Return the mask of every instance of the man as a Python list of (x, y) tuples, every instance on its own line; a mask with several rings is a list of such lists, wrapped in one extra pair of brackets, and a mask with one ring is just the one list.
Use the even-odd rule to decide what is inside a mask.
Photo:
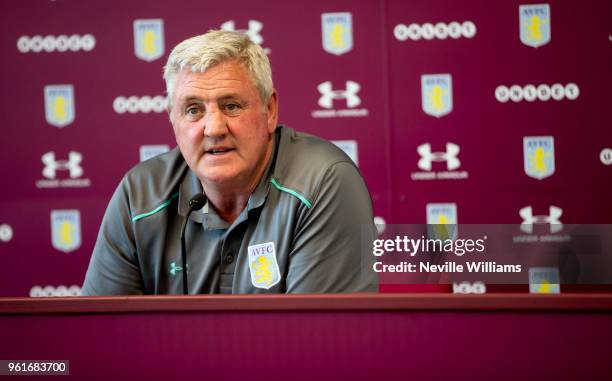
[(193, 195), (203, 193), (208, 200), (203, 209), (191, 214), (186, 229), (187, 272), (189, 293), (290, 293), (376, 291), (376, 283), (368, 265), (361, 266), (361, 229), (374, 232), (370, 196), (357, 168), (343, 152), (326, 141), (278, 125), (278, 96), (273, 86), (269, 61), (261, 48), (239, 32), (211, 31), (206, 34), (185, 40), (173, 49), (164, 70), (168, 96), (168, 110), (178, 148), (140, 164), (128, 172), (115, 192), (105, 214), (83, 287), (83, 295), (140, 294), (176, 294), (182, 292), (182, 266), (180, 244), (180, 229), (189, 208), (188, 204)]

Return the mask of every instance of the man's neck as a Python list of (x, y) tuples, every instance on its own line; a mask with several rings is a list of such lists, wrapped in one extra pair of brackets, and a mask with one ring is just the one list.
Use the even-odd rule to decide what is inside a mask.
[(221, 219), (231, 224), (234, 222), (248, 203), (251, 193), (235, 194), (221, 193), (212, 191), (209, 196), (207, 193), (207, 195), (209, 202), (215, 210)]
[(251, 180), (248, 184), (242, 185), (229, 186), (226, 184), (221, 185), (213, 184), (209, 184), (202, 182), (203, 189), (210, 203), (221, 219), (231, 224), (234, 222), (247, 205), (250, 197), (255, 191), (262, 178), (271, 159), (272, 153), (272, 146), (270, 146), (263, 164), (261, 168)]

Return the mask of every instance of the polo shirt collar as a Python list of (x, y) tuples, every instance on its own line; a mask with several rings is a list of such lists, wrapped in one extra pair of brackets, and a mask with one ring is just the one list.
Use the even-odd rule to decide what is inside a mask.
[(278, 126), (273, 136), (274, 141), (273, 142), (271, 155), (261, 179), (255, 190), (250, 197), (247, 204), (247, 213), (262, 206), (267, 198), (269, 192), (271, 177), (275, 167), (278, 148), (280, 140), (280, 131), (283, 126)]

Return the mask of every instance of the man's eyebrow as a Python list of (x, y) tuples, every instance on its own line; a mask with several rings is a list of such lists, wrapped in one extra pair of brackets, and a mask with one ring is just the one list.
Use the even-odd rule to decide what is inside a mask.
[(186, 96), (180, 98), (179, 100), (181, 104), (197, 101), (195, 102), (201, 103), (203, 102), (201, 98), (197, 96), (190, 95), (186, 95)]
[(241, 98), (238, 94), (234, 93), (228, 93), (230, 94), (226, 94), (218, 98), (218, 101), (224, 101), (230, 99), (241, 99)]
[[(204, 103), (203, 99), (201, 97), (194, 95), (185, 95), (179, 99), (179, 104), (185, 104), (193, 102), (200, 103)], [(224, 101), (234, 99), (243, 99), (236, 93), (230, 93), (221, 96), (216, 100), (219, 101)]]

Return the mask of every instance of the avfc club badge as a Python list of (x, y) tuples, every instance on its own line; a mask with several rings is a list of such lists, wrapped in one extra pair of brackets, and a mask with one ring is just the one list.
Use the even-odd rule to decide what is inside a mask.
[(422, 109), (427, 114), (436, 117), (441, 117), (451, 112), (453, 108), (452, 85), (452, 78), (450, 74), (437, 74), (435, 75), (422, 75), (421, 78), (422, 102)]
[(49, 85), (44, 87), (45, 107), (45, 117), (47, 122), (53, 126), (60, 128), (64, 127), (72, 123), (75, 119), (74, 96), (74, 90), (72, 85)]
[(356, 140), (333, 140), (332, 143), (338, 147), (348, 155), (354, 163), (358, 166), (358, 145)]
[(428, 238), (433, 239), (457, 239), (457, 205), (454, 203), (428, 203), (426, 206)]
[(524, 137), (523, 140), (524, 164), (524, 172), (530, 177), (540, 180), (552, 176), (555, 171), (554, 138), (551, 136), (542, 136), (540, 137)]
[(523, 44), (536, 48), (544, 45), (551, 41), (551, 21), (550, 6), (547, 4), (533, 4), (531, 5), (519, 5), (519, 19), (520, 39)]
[(248, 256), (251, 279), (253, 285), (258, 288), (269, 289), (275, 285), (280, 281), (280, 272), (276, 257), (274, 242), (265, 243), (251, 246), (248, 247)]
[(140, 162), (148, 160), (156, 156), (160, 155), (169, 151), (170, 147), (167, 145), (142, 145), (139, 149)]
[(133, 21), (134, 37), (134, 47), (136, 57), (145, 61), (150, 62), (162, 57), (164, 53), (164, 40), (163, 19), (141, 19)]
[(77, 249), (81, 246), (81, 237), (80, 214), (78, 210), (52, 210), (51, 215), (52, 245), (56, 249), (63, 252), (68, 253)]
[(560, 294), (560, 280), (559, 269), (554, 267), (533, 267), (529, 269), (529, 281), (530, 293), (547, 294)]
[(348, 52), (353, 49), (352, 17), (351, 13), (347, 12), (341, 13), (322, 13), (322, 39), (323, 49), (327, 52), (336, 55), (341, 55)]
[(427, 215), (427, 224), (439, 224), (443, 225), (448, 224), (457, 224), (457, 207), (455, 203), (428, 203), (426, 207)]

